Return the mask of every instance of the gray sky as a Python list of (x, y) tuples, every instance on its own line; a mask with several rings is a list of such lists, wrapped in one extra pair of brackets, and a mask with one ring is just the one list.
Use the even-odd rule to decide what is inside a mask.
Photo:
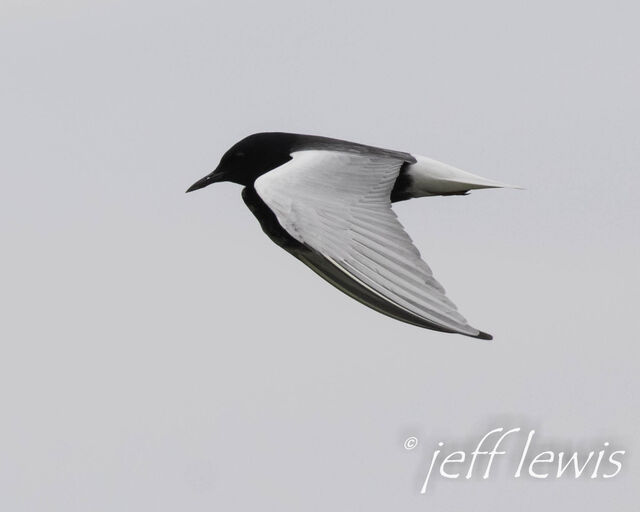
[[(636, 510), (639, 499), (637, 458), (639, 417), (637, 309), (640, 299), (639, 203), (640, 119), (639, 9), (634, 2), (314, 2), (157, 2), (135, 0), (106, 2), (4, 0), (0, 8), (1, 214), (3, 249), (0, 379), (0, 508), (13, 511), (236, 510), (442, 510)], [(336, 291), (268, 240), (242, 202), (239, 187), (224, 183), (187, 196), (183, 190), (214, 168), (223, 152), (242, 136), (265, 129), (320, 134), (427, 155), (486, 177), (525, 186), (527, 191), (478, 191), (467, 197), (427, 198), (397, 205), (396, 210), (424, 257), (471, 324), (496, 336), (492, 344), (418, 329), (379, 315)], [(539, 449), (599, 450), (605, 440), (627, 452), (620, 475), (611, 479), (512, 479), (505, 459), (490, 480), (435, 480), (427, 495), (418, 494), (437, 441), (468, 449), (493, 427), (537, 429)], [(411, 434), (420, 440), (417, 449), (407, 452), (402, 441)]]

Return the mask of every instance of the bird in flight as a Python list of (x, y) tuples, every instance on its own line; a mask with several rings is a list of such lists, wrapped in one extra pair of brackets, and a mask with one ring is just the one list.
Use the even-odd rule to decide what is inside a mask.
[(227, 181), (243, 185), (242, 198), (271, 240), (297, 258), (338, 289), (374, 310), (401, 321), (432, 330), (490, 340), (492, 336), (471, 326), (459, 312), (435, 277), (390, 207), (393, 202), (427, 196), (464, 195), (474, 189), (511, 187), (472, 174), (426, 157), (320, 136), (270, 132), (250, 135), (234, 145), (224, 154), (215, 170), (192, 185), (187, 192), (200, 189), (214, 183)]

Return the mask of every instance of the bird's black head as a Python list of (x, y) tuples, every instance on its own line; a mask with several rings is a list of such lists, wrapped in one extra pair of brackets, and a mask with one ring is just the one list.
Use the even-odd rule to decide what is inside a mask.
[(213, 183), (227, 181), (247, 186), (252, 184), (261, 175), (283, 164), (289, 160), (296, 136), (292, 134), (282, 133), (259, 133), (247, 137), (234, 145), (224, 154), (217, 168), (211, 173), (193, 184), (186, 192), (189, 192), (203, 188)]

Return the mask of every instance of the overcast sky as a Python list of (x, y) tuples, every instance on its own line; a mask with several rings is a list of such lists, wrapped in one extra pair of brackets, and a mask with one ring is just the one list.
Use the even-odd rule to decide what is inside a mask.
[[(640, 120), (639, 9), (635, 2), (383, 2), (39, 1), (3, 0), (0, 10), (0, 136), (2, 259), (0, 386), (0, 508), (13, 511), (242, 510), (292, 511), (635, 510), (640, 499), (637, 457), (640, 426), (638, 308), (640, 301)], [(277, 130), (319, 134), (426, 155), (489, 178), (521, 185), (527, 189), (477, 191), (466, 197), (423, 198), (394, 206), (423, 256), (471, 324), (495, 336), (491, 343), (419, 329), (377, 314), (338, 292), (266, 238), (240, 198), (240, 187), (224, 183), (187, 196), (183, 190), (213, 169), (228, 146), (252, 132)], [(425, 496), (419, 492), (438, 440), (468, 450), (495, 427), (537, 429), (536, 449), (598, 451), (605, 441), (626, 452), (621, 473), (613, 479), (513, 479), (508, 470), (517, 457), (519, 438), (488, 480), (436, 480)], [(412, 452), (402, 447), (409, 435), (420, 442)]]

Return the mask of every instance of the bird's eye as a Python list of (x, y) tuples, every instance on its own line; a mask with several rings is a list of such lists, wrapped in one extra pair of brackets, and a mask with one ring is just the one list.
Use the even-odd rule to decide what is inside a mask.
[(245, 153), (241, 151), (239, 151), (235, 153), (235, 156), (238, 157), (244, 157), (245, 155)]

